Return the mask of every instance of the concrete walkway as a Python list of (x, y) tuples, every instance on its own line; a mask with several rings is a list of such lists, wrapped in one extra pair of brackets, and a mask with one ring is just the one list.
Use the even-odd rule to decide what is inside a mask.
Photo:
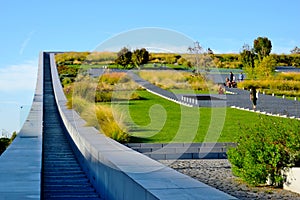
[[(298, 101), (285, 99), (269, 95), (260, 94), (259, 92), (258, 97), (257, 106), (256, 111), (259, 111), (263, 113), (275, 115), (279, 115), (283, 116), (290, 117), (300, 118), (300, 102)], [(231, 106), (234, 107), (247, 109), (252, 110), (252, 103), (249, 96), (249, 91), (233, 88), (226, 88), (226, 90), (231, 92), (234, 94), (230, 94), (226, 95), (227, 102), (227, 106)]]

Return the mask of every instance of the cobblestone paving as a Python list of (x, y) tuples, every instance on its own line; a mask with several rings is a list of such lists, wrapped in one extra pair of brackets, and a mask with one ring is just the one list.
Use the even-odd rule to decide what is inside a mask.
[(200, 160), (161, 160), (160, 162), (180, 172), (198, 180), (220, 190), (225, 192), (242, 200), (250, 200), (257, 199), (261, 200), (270, 199), (277, 200), (275, 199), (286, 200), (300, 200), (300, 194), (295, 193), (285, 190), (276, 188), (268, 187), (252, 187), (248, 186), (232, 174), (231, 170), (231, 166), (227, 159), (216, 159), (218, 160), (210, 159)]

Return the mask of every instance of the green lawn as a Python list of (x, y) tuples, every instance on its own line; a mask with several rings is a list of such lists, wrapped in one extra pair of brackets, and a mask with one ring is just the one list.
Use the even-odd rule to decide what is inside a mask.
[[(224, 142), (233, 142), (240, 132), (241, 128), (245, 128), (245, 125), (250, 126), (254, 126), (255, 122), (259, 119), (259, 114), (230, 108), (193, 108), (182, 106), (152, 94), (146, 91), (139, 91), (140, 96), (143, 97), (143, 100), (133, 100), (128, 103), (124, 102), (114, 102), (112, 106), (116, 106), (123, 111), (126, 117), (126, 121), (130, 128), (129, 133), (133, 136), (131, 142), (147, 142), (151, 143), (170, 142)], [(274, 117), (272, 117), (274, 121), (281, 120), (291, 120)]]

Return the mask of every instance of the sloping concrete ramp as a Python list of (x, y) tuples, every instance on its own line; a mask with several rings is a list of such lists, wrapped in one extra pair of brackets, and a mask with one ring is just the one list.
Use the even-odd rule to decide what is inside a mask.
[[(135, 151), (107, 137), (100, 133), (94, 128), (85, 126), (85, 123), (75, 111), (66, 108), (66, 100), (59, 79), (54, 58), (54, 53), (43, 52), (40, 56), (39, 73), (36, 94), (30, 114), (24, 126), (11, 146), (0, 158), (0, 199), (40, 199), (44, 197), (45, 188), (41, 187), (47, 185), (44, 178), (48, 176), (44, 174), (46, 168), (51, 170), (55, 167), (66, 167), (66, 174), (69, 174), (68, 168), (75, 166), (71, 171), (75, 171), (80, 168), (86, 173), (78, 175), (84, 179), (69, 181), (70, 184), (75, 184), (79, 182), (88, 182), (90, 188), (86, 191), (90, 198), (99, 198), (93, 195), (100, 194), (102, 199), (131, 200), (178, 199), (237, 199), (229, 195), (178, 172), (155, 161), (150, 158)], [(49, 56), (50, 60), (51, 75), (55, 101), (50, 107), (43, 106), (48, 99), (43, 97), (43, 83), (43, 72), (45, 65), (49, 62), (42, 61)], [(46, 149), (52, 149), (51, 145), (46, 143), (42, 144), (43, 138), (48, 137), (44, 130), (49, 129), (51, 135), (61, 131), (66, 133), (65, 137), (60, 137), (49, 142), (54, 144), (58, 140), (66, 142), (60, 146), (53, 146), (61, 151), (64, 158), (47, 155)], [(76, 162), (69, 163), (65, 160), (70, 154), (64, 151), (72, 149), (76, 157)], [(57, 123), (47, 125), (47, 121), (54, 121), (54, 117), (63, 123), (62, 130), (57, 130)], [(48, 182), (54, 182), (59, 186), (64, 182), (68, 182), (67, 177)], [(42, 165), (42, 160), (46, 160), (41, 155), (52, 158)], [(45, 115), (44, 128), (42, 127), (43, 115)], [(82, 192), (77, 199), (84, 199)], [(76, 198), (76, 195), (69, 198), (66, 195), (64, 199)], [(42, 154), (42, 145), (44, 149)], [(51, 96), (51, 92), (47, 95)]]

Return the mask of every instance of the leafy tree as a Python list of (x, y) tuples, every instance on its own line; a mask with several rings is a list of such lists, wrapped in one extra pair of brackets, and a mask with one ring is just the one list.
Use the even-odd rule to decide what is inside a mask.
[(145, 64), (149, 61), (149, 52), (144, 48), (140, 49), (137, 49), (133, 52), (132, 57), (132, 62), (133, 62), (135, 66), (139, 68), (140, 65)]
[(300, 54), (300, 47), (299, 49), (296, 45), (296, 47), (293, 47), (295, 48), (290, 51), (292, 54)]
[(249, 45), (245, 44), (241, 53), (240, 54), (239, 59), (243, 66), (244, 70), (247, 74), (249, 78), (253, 78), (254, 74), (254, 69), (255, 65), (254, 64), (254, 60), (255, 56), (252, 49), (251, 49)]
[(254, 52), (257, 53), (259, 60), (260, 61), (265, 57), (269, 55), (271, 51), (272, 47), (271, 41), (266, 37), (258, 37), (258, 38), (254, 40)]
[(118, 52), (117, 56), (118, 54), (118, 58), (115, 61), (115, 63), (124, 67), (129, 66), (127, 65), (131, 64), (132, 58), (132, 53), (128, 48), (124, 47)]

